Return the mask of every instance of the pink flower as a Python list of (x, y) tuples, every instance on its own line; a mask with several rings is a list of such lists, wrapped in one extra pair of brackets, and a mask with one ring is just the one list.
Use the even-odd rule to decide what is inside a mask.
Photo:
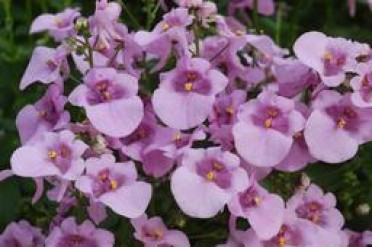
[(155, 112), (164, 123), (170, 127), (177, 129), (189, 129), (195, 127), (205, 121), (212, 109), (216, 94), (224, 90), (228, 82), (226, 77), (219, 71), (211, 68), (210, 63), (206, 60), (199, 58), (181, 58), (178, 63), (176, 69), (166, 73), (161, 74), (161, 83), (158, 89), (154, 93), (152, 100)]
[(88, 118), (94, 127), (101, 132), (112, 137), (123, 137), (132, 133), (141, 122), (143, 115), (143, 104), (141, 100), (137, 95), (138, 89), (138, 80), (127, 74), (117, 73), (116, 69), (108, 68), (94, 68), (88, 72), (84, 79), (85, 83), (79, 86), (70, 94), (69, 99), (72, 104), (78, 106), (85, 108)]
[(130, 220), (135, 229), (134, 237), (143, 243), (145, 247), (157, 247), (168, 246), (187, 247), (191, 246), (185, 234), (180, 231), (174, 230), (170, 230), (164, 225), (163, 220), (159, 217), (148, 218), (146, 215), (140, 216), (142, 217)]
[(118, 214), (130, 218), (136, 218), (144, 213), (150, 201), (152, 191), (151, 187), (148, 183), (137, 181), (138, 175), (133, 162), (119, 163), (115, 163), (115, 157), (109, 154), (105, 154), (98, 158), (91, 158), (86, 161), (86, 174), (78, 179), (75, 185), (79, 190), (88, 195), (93, 199), (104, 204), (109, 207)]
[(223, 209), (225, 205), (231, 201), (232, 197), (246, 188), (248, 184), (248, 176), (244, 169), (239, 167), (240, 161), (237, 156), (229, 152), (222, 152), (220, 148), (210, 148), (208, 149), (199, 149), (191, 150), (185, 154), (184, 158), (180, 167), (176, 169), (171, 178), (171, 189), (177, 203), (184, 213), (192, 217), (201, 218), (210, 218), (215, 216)]
[(26, 177), (35, 177), (56, 176), (59, 178), (66, 180), (76, 180), (82, 173), (84, 169), (84, 160), (82, 159), (82, 155), (88, 147), (85, 143), (79, 140), (76, 140), (74, 134), (69, 131), (63, 131), (59, 133), (49, 132), (45, 133), (42, 139), (35, 143), (23, 146), (17, 149), (13, 154), (11, 160), (11, 166), (15, 175)]
[(358, 64), (356, 71), (357, 71), (358, 75), (353, 78), (350, 82), (351, 86), (354, 91), (351, 96), (351, 99), (354, 105), (364, 108), (371, 108), (372, 106), (372, 62), (367, 62), (369, 63), (362, 63)]
[(77, 34), (74, 28), (74, 22), (76, 18), (80, 16), (79, 10), (75, 9), (67, 8), (63, 12), (55, 14), (43, 14), (37, 17), (33, 22), (30, 29), (30, 33), (36, 33), (46, 31), (57, 41), (61, 41), (66, 38), (67, 38)]
[(364, 108), (359, 108), (353, 105), (350, 99), (350, 94), (342, 95), (334, 91), (327, 90), (322, 92), (313, 103), (314, 109), (307, 121), (304, 132), (306, 142), (313, 157), (328, 163), (341, 163), (355, 156), (358, 150), (359, 145), (371, 140), (372, 136), (371, 125), (371, 117), (372, 111)]
[(236, 216), (246, 218), (249, 222), (252, 228), (260, 239), (266, 240), (271, 238), (279, 232), (284, 220), (284, 202), (280, 196), (270, 193), (262, 187), (255, 181), (251, 179), (251, 183), (245, 191), (240, 192), (234, 196), (232, 200), (229, 204), (229, 209), (232, 214)]
[(302, 130), (304, 126), (305, 120), (302, 114), (296, 110), (294, 101), (280, 96), (277, 96), (270, 92), (263, 92), (255, 99), (247, 102), (240, 107), (238, 115), (238, 121), (233, 128), (233, 134), (237, 151), (246, 161), (252, 165), (260, 167), (271, 167), (276, 165), (283, 161), (290, 151), (293, 141), (292, 136)]
[(43, 97), (34, 104), (36, 105), (28, 105), (21, 109), (17, 116), (16, 121), (17, 128), (19, 133), (22, 144), (35, 141), (42, 136), (45, 132), (52, 131), (57, 131), (61, 129), (66, 128), (69, 123), (70, 119), (70, 115), (68, 111), (65, 111), (64, 107), (67, 102), (67, 98), (62, 94), (63, 92), (62, 88), (58, 85), (52, 84), (48, 89)]
[(322, 33), (313, 31), (304, 34), (298, 38), (294, 45), (293, 49), (296, 55), (301, 62), (318, 72), (324, 84), (330, 87), (336, 87), (343, 83), (346, 77), (346, 72), (353, 70), (356, 64), (355, 55), (355, 47), (351, 41), (341, 38), (334, 38), (328, 37)]
[(86, 247), (113, 247), (115, 242), (113, 234), (108, 231), (102, 229), (98, 229), (89, 221), (85, 221), (80, 225), (77, 224), (75, 218), (70, 217), (66, 219), (62, 222), (61, 226), (54, 227), (50, 234), (45, 242), (45, 247), (73, 247), (77, 246)]
[(20, 89), (23, 90), (30, 85), (39, 80), (41, 83), (48, 84), (55, 82), (59, 82), (63, 81), (63, 75), (70, 73), (66, 57), (68, 53), (67, 49), (65, 47), (61, 46), (56, 49), (49, 48), (40, 46), (35, 48), (29, 63), (23, 76), (20, 83)]

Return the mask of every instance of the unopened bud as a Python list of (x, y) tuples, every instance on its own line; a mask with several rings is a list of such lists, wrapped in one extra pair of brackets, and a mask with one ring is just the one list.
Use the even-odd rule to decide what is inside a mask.
[(370, 207), (367, 203), (363, 203), (359, 205), (358, 205), (356, 209), (356, 213), (359, 215), (366, 215), (370, 213)]
[(80, 31), (88, 28), (88, 20), (84, 17), (80, 17), (76, 20), (75, 25), (75, 30)]

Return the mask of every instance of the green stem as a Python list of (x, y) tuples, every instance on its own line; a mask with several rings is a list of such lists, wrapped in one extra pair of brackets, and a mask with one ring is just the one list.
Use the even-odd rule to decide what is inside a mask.
[(276, 19), (276, 31), (275, 38), (277, 45), (279, 45), (280, 47), (281, 39), (281, 30), (282, 24), (283, 10), (283, 6), (281, 2), (279, 2), (278, 5), (278, 9)]
[(194, 22), (192, 29), (193, 27), (193, 31), (195, 38), (195, 49), (196, 47), (195, 55), (198, 56), (200, 55), (200, 44), (199, 27), (199, 21), (197, 20), (196, 19), (195, 24)]
[(93, 50), (89, 43), (89, 41), (87, 37), (84, 37), (85, 41), (85, 46), (87, 50), (88, 48), (88, 54), (87, 58), (89, 63), (90, 68), (93, 68), (94, 65), (93, 60)]
[(123, 9), (127, 14), (128, 16), (135, 26), (135, 28), (140, 29), (141, 27), (140, 23), (138, 22), (131, 12), (123, 1), (124, 0), (119, 0), (119, 2)]
[(253, 11), (253, 23), (254, 27), (256, 30), (256, 32), (259, 32), (260, 28), (259, 18), (258, 11), (258, 4), (259, 4), (258, 0), (254, 0), (253, 5), (254, 8), (253, 9), (254, 13)]

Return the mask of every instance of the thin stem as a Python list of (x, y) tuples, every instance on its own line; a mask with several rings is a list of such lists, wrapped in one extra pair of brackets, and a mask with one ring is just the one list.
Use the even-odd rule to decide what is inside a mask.
[(253, 5), (254, 9), (253, 7), (253, 21), (254, 27), (258, 33), (259, 29), (260, 31), (260, 26), (258, 12), (258, 7), (259, 3), (258, 0), (254, 0)]
[(213, 61), (219, 56), (229, 47), (229, 43), (227, 44), (214, 56), (208, 61), (212, 62)]
[(278, 4), (278, 9), (276, 19), (276, 31), (275, 38), (277, 45), (279, 45), (280, 47), (281, 39), (281, 30), (282, 24), (283, 10), (283, 6), (281, 2), (279, 3)]
[(123, 0), (119, 0), (119, 2), (123, 9), (127, 14), (128, 16), (136, 27), (137, 29), (141, 28), (141, 25), (140, 24), (133, 15), (126, 5), (124, 4)]
[(196, 47), (195, 55), (198, 56), (200, 55), (200, 44), (199, 27), (199, 22), (200, 21), (196, 20), (193, 25), (194, 26), (192, 26), (195, 39), (195, 49)]
[(87, 57), (89, 64), (90, 68), (93, 68), (94, 65), (93, 60), (93, 50), (89, 43), (89, 41), (87, 37), (84, 37), (85, 41), (85, 46), (88, 50), (88, 57)]

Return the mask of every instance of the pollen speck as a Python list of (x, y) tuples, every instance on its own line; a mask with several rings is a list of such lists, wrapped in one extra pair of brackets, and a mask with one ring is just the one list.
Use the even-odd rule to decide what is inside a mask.
[(169, 29), (170, 27), (170, 25), (169, 24), (165, 22), (162, 26), (162, 30), (165, 31)]
[(114, 190), (117, 189), (118, 185), (117, 181), (115, 180), (111, 180), (110, 183), (110, 189)]
[(337, 125), (337, 127), (342, 129), (346, 127), (347, 122), (343, 119), (341, 118), (342, 119), (338, 120)]
[(214, 181), (215, 179), (215, 173), (212, 171), (211, 171), (206, 174), (206, 178), (210, 181)]
[(54, 150), (50, 150), (48, 153), (49, 158), (52, 159), (56, 159), (58, 155), (56, 151)]
[(184, 87), (186, 91), (192, 91), (193, 87), (193, 83), (192, 82), (189, 82), (185, 83)]
[(234, 113), (234, 109), (233, 106), (229, 105), (231, 106), (229, 106), (226, 108), (226, 112), (230, 114), (231, 115), (235, 114)]
[(272, 118), (269, 118), (265, 120), (264, 125), (266, 128), (271, 128), (272, 126)]

